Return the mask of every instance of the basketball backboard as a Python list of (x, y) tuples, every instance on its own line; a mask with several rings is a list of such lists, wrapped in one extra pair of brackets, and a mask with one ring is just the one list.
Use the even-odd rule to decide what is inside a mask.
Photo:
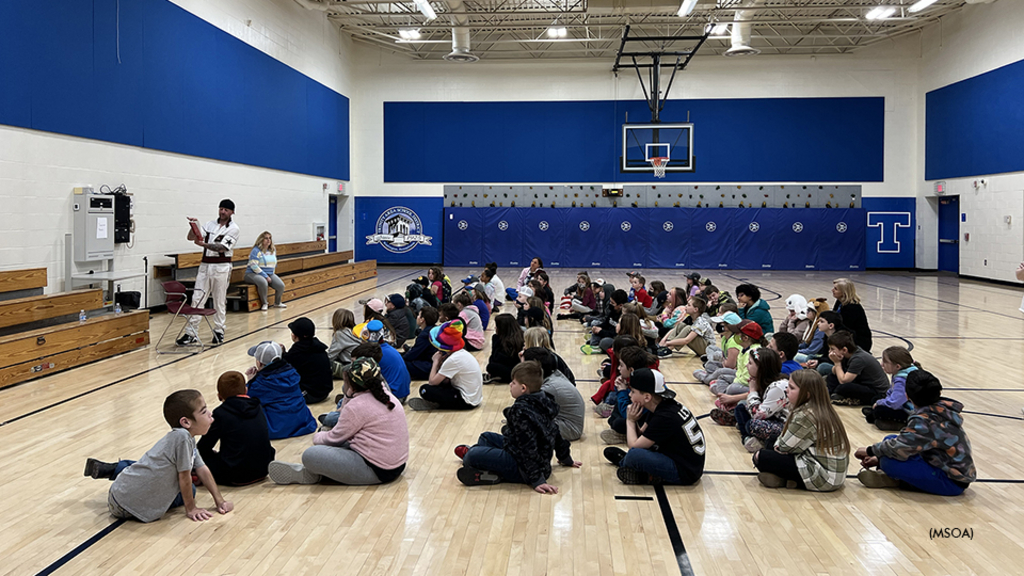
[(655, 157), (669, 157), (666, 172), (694, 172), (693, 135), (693, 123), (666, 123), (664, 124), (623, 124), (621, 167), (621, 172), (654, 172), (651, 159)]

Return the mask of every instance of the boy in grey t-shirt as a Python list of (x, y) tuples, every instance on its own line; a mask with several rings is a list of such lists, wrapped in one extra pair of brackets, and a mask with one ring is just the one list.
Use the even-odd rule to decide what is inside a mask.
[(832, 373), (827, 375), (826, 381), (832, 402), (839, 405), (872, 405), (875, 401), (884, 397), (889, 387), (889, 379), (879, 363), (873, 356), (856, 345), (851, 333), (847, 331), (839, 331), (828, 337), (829, 357), (834, 364)]
[(138, 461), (123, 460), (116, 463), (107, 463), (91, 458), (86, 461), (85, 475), (94, 478), (106, 478), (113, 481), (107, 498), (110, 514), (118, 518), (133, 519), (148, 523), (159, 519), (171, 508), (184, 505), (187, 517), (195, 521), (202, 521), (212, 518), (212, 513), (196, 506), (192, 481), (192, 469), (214, 498), (219, 513), (226, 514), (233, 509), (233, 504), (222, 497), (211, 473), (198, 453), (194, 437), (207, 433), (213, 420), (201, 393), (195, 390), (179, 390), (166, 398), (163, 409), (165, 419), (172, 429)]
[(570, 441), (578, 440), (582, 437), (586, 410), (586, 403), (578, 389), (572, 384), (564, 374), (557, 370), (557, 362), (553, 353), (542, 347), (533, 347), (523, 351), (521, 358), (525, 361), (536, 360), (540, 365), (543, 372), (543, 382), (540, 390), (552, 397), (559, 406), (559, 410), (554, 420), (563, 439)]

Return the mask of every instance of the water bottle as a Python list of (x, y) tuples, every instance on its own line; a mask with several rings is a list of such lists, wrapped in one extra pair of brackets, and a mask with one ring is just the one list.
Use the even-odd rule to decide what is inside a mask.
[(87, 315), (85, 310), (84, 309), (80, 311), (79, 318), (80, 323), (85, 323), (87, 320)]
[(118, 315), (122, 313), (122, 308), (120, 303), (116, 301), (114, 308), (114, 313)]

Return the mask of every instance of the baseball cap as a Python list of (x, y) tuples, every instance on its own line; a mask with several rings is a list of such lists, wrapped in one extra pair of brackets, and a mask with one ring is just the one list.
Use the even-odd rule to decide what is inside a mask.
[(524, 301), (528, 298), (534, 296), (534, 293), (532, 289), (528, 287), (524, 287), (519, 290), (518, 295), (522, 297)]
[(343, 373), (348, 373), (353, 383), (362, 388), (366, 388), (365, 382), (373, 378), (381, 378), (381, 372), (378, 364), (374, 359), (367, 357), (361, 357), (353, 360), (353, 362), (347, 365), (342, 369)]
[(756, 340), (760, 340), (763, 336), (763, 331), (760, 325), (755, 322), (749, 320), (740, 326), (739, 332), (748, 336)]
[(442, 351), (447, 351), (454, 352), (463, 349), (465, 345), (463, 334), (464, 328), (464, 322), (460, 319), (454, 319), (431, 329), (429, 335), (431, 343), (434, 347)]
[(663, 374), (659, 371), (648, 368), (641, 368), (633, 371), (629, 380), (629, 387), (640, 392), (644, 392), (654, 394), (664, 394), (666, 391), (665, 382)]
[(311, 320), (305, 317), (300, 317), (288, 324), (288, 328), (299, 338), (311, 338), (315, 336), (315, 325)]
[(739, 324), (742, 322), (742, 318), (734, 312), (730, 312), (717, 316), (711, 317), (710, 320), (714, 322), (725, 322), (729, 324)]
[(248, 349), (248, 355), (252, 357), (261, 364), (268, 365), (272, 363), (283, 355), (283, 350), (282, 346), (272, 341), (263, 341), (258, 344)]
[(700, 280), (701, 279), (701, 275), (700, 274), (695, 272), (692, 272), (688, 274), (687, 273), (686, 278), (696, 281), (695, 282)]
[(382, 300), (377, 298), (373, 298), (366, 302), (366, 306), (372, 310), (378, 313), (384, 314), (385, 306)]
[(405, 298), (401, 295), (396, 293), (388, 296), (388, 299), (395, 308), (403, 308), (406, 306), (406, 302)]

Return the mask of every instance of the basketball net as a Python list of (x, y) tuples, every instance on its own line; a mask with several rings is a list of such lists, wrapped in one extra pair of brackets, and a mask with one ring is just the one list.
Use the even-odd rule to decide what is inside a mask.
[(654, 176), (657, 178), (664, 178), (667, 165), (669, 158), (665, 157), (654, 157), (649, 160), (653, 168), (654, 172)]

